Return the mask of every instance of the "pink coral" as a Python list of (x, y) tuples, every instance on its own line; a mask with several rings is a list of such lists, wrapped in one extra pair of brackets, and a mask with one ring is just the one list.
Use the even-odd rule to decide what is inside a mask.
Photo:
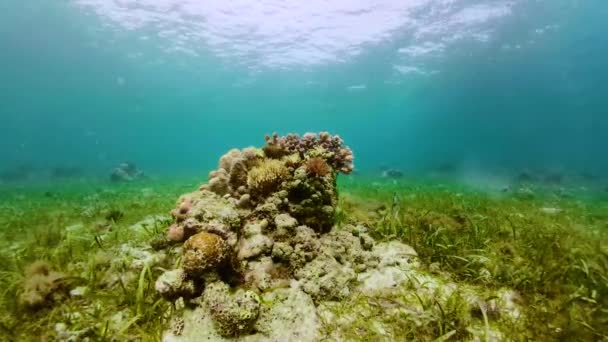
[(327, 162), (337, 171), (346, 174), (350, 174), (353, 170), (353, 155), (352, 151), (349, 147), (345, 146), (343, 140), (337, 135), (332, 136), (327, 132), (322, 132), (318, 134), (312, 133), (305, 133), (301, 138), (296, 134), (290, 134), (279, 137), (277, 133), (273, 133), (272, 137), (266, 135), (266, 141), (268, 146), (279, 146), (289, 154), (294, 153), (298, 153), (302, 155), (319, 148), (325, 151)]

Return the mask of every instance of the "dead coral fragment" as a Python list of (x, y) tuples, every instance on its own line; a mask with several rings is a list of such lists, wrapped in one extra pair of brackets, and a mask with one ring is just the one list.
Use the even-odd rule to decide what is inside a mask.
[(189, 274), (199, 274), (209, 269), (215, 268), (219, 265), (226, 259), (228, 252), (228, 246), (221, 236), (215, 234), (204, 232), (195, 234), (184, 243), (183, 252), (183, 269)]
[(331, 168), (323, 158), (317, 157), (313, 157), (315, 158), (308, 159), (306, 163), (306, 171), (309, 176), (316, 177), (323, 177), (331, 173)]
[(189, 298), (193, 297), (200, 293), (201, 290), (194, 281), (190, 280), (182, 269), (176, 269), (174, 270), (164, 272), (157, 280), (155, 284), (155, 288), (158, 293), (166, 299), (170, 301), (174, 301), (180, 297)]
[(258, 166), (252, 168), (249, 172), (247, 180), (247, 185), (252, 192), (261, 195), (266, 195), (271, 193), (277, 189), (281, 183), (287, 179), (290, 175), (290, 173), (288, 169), (282, 161), (271, 159), (267, 159)]
[(241, 289), (232, 294), (227, 284), (220, 282), (216, 282), (209, 285), (204, 293), (204, 300), (209, 309), (210, 313), (213, 318), (216, 329), (220, 335), (227, 337), (236, 336), (242, 334), (250, 333), (259, 315), (260, 307), (260, 299), (254, 292)]
[(23, 291), (19, 297), (19, 303), (23, 306), (30, 309), (39, 309), (50, 305), (54, 302), (66, 296), (69, 290), (68, 284), (66, 282), (67, 276), (60, 272), (53, 271), (49, 263), (42, 261), (37, 261), (28, 266), (25, 272), (25, 280), (23, 284)]

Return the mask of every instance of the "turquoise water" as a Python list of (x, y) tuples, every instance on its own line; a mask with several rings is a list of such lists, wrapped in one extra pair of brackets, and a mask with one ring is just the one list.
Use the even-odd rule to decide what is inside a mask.
[(589, 173), (600, 176), (607, 174), (608, 119), (605, 86), (608, 82), (606, 22), (608, 3), (599, 0), (503, 1), (427, 0), (405, 1), (238, 1), (234, 2), (182, 0), (104, 0), (28, 1), (4, 0), (0, 5), (0, 64), (1, 170), (13, 170), (24, 164), (30, 169), (79, 168), (86, 174), (105, 176), (123, 160), (130, 160), (151, 175), (203, 173), (215, 166), (218, 157), (229, 148), (263, 144), (263, 134), (328, 130), (342, 136), (355, 152), (357, 169), (373, 171), (383, 164), (412, 173), (425, 173), (444, 164), (471, 174), (515, 174), (523, 169), (549, 169), (571, 174)]

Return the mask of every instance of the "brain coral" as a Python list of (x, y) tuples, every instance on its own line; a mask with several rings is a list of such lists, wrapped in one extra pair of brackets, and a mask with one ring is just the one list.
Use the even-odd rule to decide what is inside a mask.
[(216, 267), (224, 261), (228, 253), (228, 247), (223, 238), (215, 234), (204, 232), (195, 234), (184, 243), (183, 252), (183, 269), (188, 273), (201, 273), (208, 269)]

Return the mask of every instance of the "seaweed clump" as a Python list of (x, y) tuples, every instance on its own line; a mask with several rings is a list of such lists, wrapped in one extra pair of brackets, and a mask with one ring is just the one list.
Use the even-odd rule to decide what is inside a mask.
[(69, 286), (66, 280), (68, 279), (65, 274), (53, 270), (50, 264), (44, 261), (35, 261), (26, 268), (25, 273), (25, 278), (23, 284), (23, 291), (19, 297), (19, 304), (28, 309), (36, 310), (49, 306), (65, 297), (69, 290)]

